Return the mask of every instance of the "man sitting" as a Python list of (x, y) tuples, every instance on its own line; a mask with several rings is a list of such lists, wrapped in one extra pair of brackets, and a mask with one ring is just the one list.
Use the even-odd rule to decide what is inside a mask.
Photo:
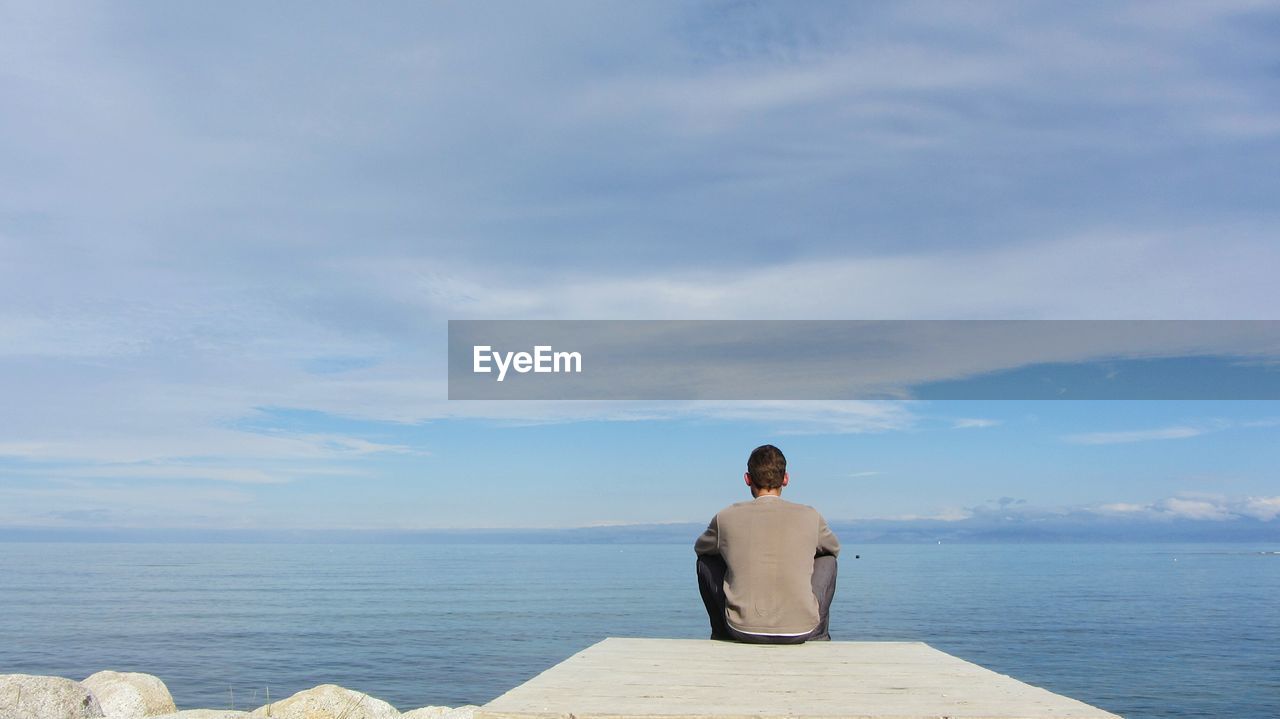
[(720, 511), (695, 543), (699, 587), (710, 621), (713, 639), (758, 643), (793, 644), (811, 640), (828, 640), (829, 607), (834, 595), (839, 543), (822, 516), (814, 508), (781, 499), (781, 491), (789, 482), (784, 454), (773, 445), (764, 445), (751, 452), (744, 477), (754, 500), (734, 504)]

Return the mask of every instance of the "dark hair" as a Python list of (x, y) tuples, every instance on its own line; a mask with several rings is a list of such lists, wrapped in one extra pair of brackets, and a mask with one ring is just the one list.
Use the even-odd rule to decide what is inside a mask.
[(753, 450), (748, 460), (747, 467), (747, 472), (754, 487), (760, 490), (768, 490), (780, 488), (786, 473), (786, 459), (782, 452), (776, 447), (772, 445), (763, 445)]

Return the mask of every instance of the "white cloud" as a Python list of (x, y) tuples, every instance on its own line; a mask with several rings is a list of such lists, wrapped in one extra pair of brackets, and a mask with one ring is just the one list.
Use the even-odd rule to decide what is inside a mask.
[[(0, 457), (37, 462), (79, 462), (138, 466), (152, 464), (151, 473), (158, 467), (169, 467), (179, 474), (182, 467), (196, 471), (192, 466), (174, 462), (180, 460), (217, 458), (232, 465), (263, 461), (313, 463), (319, 461), (350, 461), (377, 454), (425, 454), (425, 451), (401, 445), (378, 443), (357, 437), (329, 434), (238, 431), (216, 427), (187, 426), (169, 430), (142, 426), (132, 431), (111, 432), (97, 426), (75, 438), (63, 438), (34, 442), (10, 442), (0, 445)], [(211, 470), (230, 479), (236, 475), (235, 470)]]
[(978, 428), (988, 428), (1001, 424), (1000, 420), (977, 418), (961, 418), (953, 421), (953, 428), (961, 429)]
[(1092, 445), (1119, 444), (1152, 441), (1186, 439), (1228, 430), (1272, 428), (1279, 424), (1275, 418), (1266, 418), (1255, 420), (1235, 420), (1218, 417), (1208, 417), (1191, 424), (1183, 424), (1149, 429), (1078, 433), (1065, 435), (1060, 439), (1070, 443)]
[(1230, 521), (1246, 518), (1268, 522), (1280, 515), (1280, 497), (1257, 497), (1233, 498), (1216, 495), (1186, 493), (1145, 504), (1121, 502), (1093, 505), (1081, 508), (1084, 512), (1093, 514), (1135, 517), (1157, 520)]
[(975, 516), (973, 510), (953, 507), (944, 509), (932, 514), (906, 514), (874, 518), (892, 521), (912, 522), (921, 521), (959, 522), (971, 519)]
[(892, 401), (854, 401), (813, 400), (809, 401), (773, 401), (699, 402), (681, 403), (676, 411), (691, 417), (706, 416), (724, 420), (747, 421), (757, 422), (772, 426), (779, 434), (848, 433), (879, 432), (904, 429), (914, 425), (916, 418), (908, 403)]
[[(771, 263), (731, 273), (668, 268), (658, 272), (602, 276), (598, 273), (560, 272), (553, 292), (535, 276), (477, 268), (459, 268), (449, 273), (451, 293), (472, 299), (449, 308), (452, 318), (536, 317), (550, 319), (846, 319), (853, 317), (884, 319), (963, 319), (996, 317), (1038, 319), (1275, 319), (1271, 305), (1250, 302), (1275, 295), (1265, 267), (1280, 264), (1280, 250), (1270, 240), (1270, 229), (1224, 226), (1162, 231), (1110, 229), (1056, 237), (1027, 237), (1019, 244), (978, 248), (917, 250), (861, 256)], [(356, 263), (348, 269), (370, 278), (369, 286), (384, 291), (416, 282), (417, 272), (440, 268), (439, 261), (406, 257)], [(426, 297), (407, 290), (395, 293), (399, 300), (438, 310)], [(1234, 247), (1230, 250), (1200, 241), (1209, 235)], [(1152, 265), (1163, 266), (1162, 273), (1148, 272)], [(1100, 266), (1097, 256), (1109, 259)]]
[(1206, 433), (1206, 429), (1188, 426), (1175, 426), (1145, 430), (1082, 433), (1063, 436), (1064, 441), (1077, 444), (1096, 445), (1129, 443), (1162, 440), (1184, 439), (1199, 436)]
[(27, 469), (21, 473), (27, 476), (42, 475), (61, 477), (131, 479), (188, 480), (199, 480), (245, 484), (281, 484), (291, 481), (291, 475), (298, 473), (297, 469), (281, 472), (273, 472), (254, 467), (232, 466), (202, 466), (178, 463), (162, 464), (141, 464), (84, 466), (53, 470), (43, 469), (34, 471)]
[(1214, 502), (1203, 500), (1175, 498), (1169, 498), (1155, 505), (1155, 512), (1172, 518), (1183, 519), (1221, 521), (1236, 518), (1228, 508)]
[[(56, 527), (208, 527), (271, 526), (269, 516), (255, 516), (254, 521), (242, 522), (241, 517), (260, 513), (255, 506), (255, 496), (243, 486), (223, 485), (193, 487), (184, 483), (136, 483), (116, 481), (105, 482), (98, 478), (55, 479), (32, 487), (0, 485), (0, 525), (15, 527), (33, 526)], [(299, 518), (287, 518), (291, 523)]]
[(1280, 496), (1272, 497), (1251, 497), (1245, 500), (1236, 510), (1240, 514), (1263, 521), (1271, 521), (1280, 515)]
[(1271, 522), (1280, 516), (1280, 497), (1231, 497), (1208, 495), (1181, 494), (1147, 503), (1131, 502), (1109, 502), (1093, 504), (1060, 506), (1045, 506), (1006, 497), (974, 506), (961, 508), (949, 507), (930, 513), (913, 513), (869, 518), (879, 520), (908, 522), (921, 521), (963, 522), (969, 520), (980, 523), (1036, 524), (1047, 521), (1069, 524), (1077, 524), (1106, 519), (1130, 522), (1150, 522), (1165, 523), (1175, 520), (1198, 522), (1227, 522), (1245, 520)]
[(1118, 502), (1099, 505), (1096, 509), (1099, 513), (1110, 514), (1110, 513), (1121, 514), (1130, 514), (1144, 512), (1149, 509), (1148, 505)]

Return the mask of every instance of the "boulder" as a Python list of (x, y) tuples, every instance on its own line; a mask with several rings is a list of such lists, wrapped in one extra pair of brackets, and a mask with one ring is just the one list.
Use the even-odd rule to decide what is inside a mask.
[(251, 713), (251, 717), (270, 717), (274, 719), (398, 719), (401, 715), (391, 704), (368, 695), (331, 684), (326, 684), (299, 692), (290, 697), (259, 708)]
[(246, 711), (211, 709), (190, 709), (152, 717), (149, 719), (245, 719), (251, 715)]
[(408, 711), (402, 714), (402, 719), (441, 719), (447, 712), (452, 711), (452, 707), (432, 705)]
[(181, 711), (176, 711), (172, 714), (161, 714), (157, 717), (152, 715), (150, 719), (247, 719), (248, 711), (238, 711), (231, 709), (185, 709)]
[(104, 713), (98, 701), (92, 692), (81, 684), (72, 680), (59, 677), (18, 674), (0, 675), (0, 719), (90, 719), (103, 717)]
[(86, 687), (96, 696), (106, 717), (110, 719), (137, 719), (176, 712), (176, 707), (167, 687), (159, 678), (148, 674), (133, 672), (118, 672), (106, 670), (95, 673), (81, 682)]
[(402, 719), (473, 719), (474, 713), (478, 707), (474, 705), (464, 705), (456, 708), (452, 708), (445, 706), (430, 706), (412, 710), (401, 715)]

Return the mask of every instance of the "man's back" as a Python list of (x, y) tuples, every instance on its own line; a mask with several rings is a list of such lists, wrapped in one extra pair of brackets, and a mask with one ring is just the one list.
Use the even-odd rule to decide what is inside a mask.
[(839, 543), (823, 518), (814, 508), (786, 501), (775, 495), (762, 495), (750, 501), (734, 504), (719, 512), (695, 544), (697, 555), (720, 555), (727, 566), (724, 578), (725, 615), (730, 626), (741, 632), (762, 635), (798, 635), (810, 632), (820, 623), (819, 606), (811, 585), (815, 555), (838, 555)]

